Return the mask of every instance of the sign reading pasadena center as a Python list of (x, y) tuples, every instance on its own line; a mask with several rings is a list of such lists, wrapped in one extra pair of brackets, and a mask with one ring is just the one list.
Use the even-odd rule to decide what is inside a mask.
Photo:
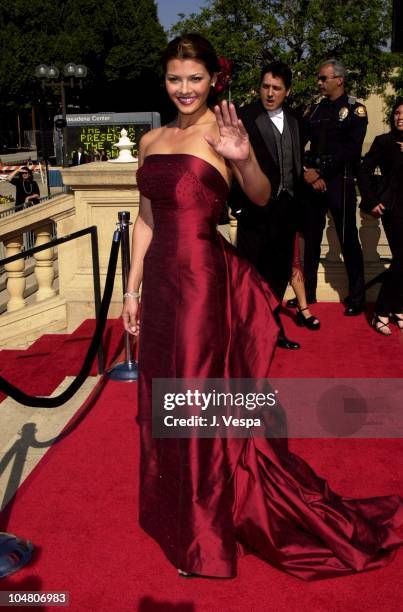
[[(140, 112), (136, 113), (102, 113), (72, 114), (66, 116), (67, 126), (67, 143), (69, 160), (78, 147), (82, 147), (84, 151), (90, 158), (94, 158), (98, 155), (104, 153), (111, 159), (117, 156), (119, 151), (114, 145), (118, 142), (123, 128), (127, 130), (129, 139), (134, 143), (132, 154), (136, 157), (138, 150), (138, 144), (142, 134), (149, 130), (160, 126), (160, 114), (155, 112)], [(56, 159), (61, 163), (62, 153), (63, 131), (55, 130)], [(55, 120), (62, 117), (58, 115)]]

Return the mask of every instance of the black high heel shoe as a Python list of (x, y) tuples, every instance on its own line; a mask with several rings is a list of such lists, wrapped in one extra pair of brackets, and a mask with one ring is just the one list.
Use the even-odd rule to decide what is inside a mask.
[(302, 327), (304, 326), (311, 330), (316, 330), (320, 329), (320, 322), (316, 317), (312, 315), (309, 317), (305, 317), (302, 313), (310, 308), (306, 307), (301, 309), (297, 306), (296, 322), (298, 326)]
[(371, 325), (377, 332), (384, 336), (389, 336), (393, 333), (389, 326), (389, 320), (385, 322), (381, 320), (378, 314), (374, 313), (374, 314)]
[(400, 331), (403, 332), (403, 317), (402, 317), (397, 314), (393, 313), (391, 316), (392, 321), (395, 323)]

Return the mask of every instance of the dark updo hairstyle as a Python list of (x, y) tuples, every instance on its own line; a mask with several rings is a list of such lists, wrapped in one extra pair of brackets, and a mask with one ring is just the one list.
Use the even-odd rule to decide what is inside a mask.
[(396, 136), (400, 138), (401, 138), (401, 131), (397, 130), (394, 123), (394, 116), (396, 111), (399, 106), (403, 106), (403, 97), (398, 97), (395, 101), (392, 108), (390, 118), (390, 125), (392, 133)]
[(210, 75), (220, 72), (220, 67), (216, 53), (210, 42), (202, 36), (196, 33), (189, 33), (177, 37), (168, 43), (168, 45), (162, 55), (161, 62), (164, 73), (166, 73), (168, 62), (173, 59), (192, 59), (203, 63)]
[[(166, 74), (168, 62), (173, 59), (190, 59), (203, 63), (211, 77), (215, 73), (219, 73), (221, 68), (215, 50), (209, 41), (202, 36), (196, 33), (189, 33), (177, 37), (168, 43), (168, 45), (162, 55), (161, 62), (164, 74)], [(214, 87), (211, 87), (207, 102), (208, 106), (213, 107), (217, 102), (217, 93)]]

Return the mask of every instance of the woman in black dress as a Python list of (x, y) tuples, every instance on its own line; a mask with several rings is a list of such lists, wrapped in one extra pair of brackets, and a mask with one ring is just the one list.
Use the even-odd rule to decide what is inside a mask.
[[(403, 333), (403, 98), (398, 98), (393, 107), (391, 115), (391, 131), (387, 133), (376, 137), (362, 164), (358, 182), (362, 198), (361, 208), (366, 212), (376, 217), (381, 217), (392, 255), (392, 261), (383, 281), (376, 304), (372, 324), (375, 330), (384, 335), (390, 335), (392, 331), (389, 325), (391, 319)], [(374, 172), (378, 166), (381, 172), (381, 177), (375, 183)]]

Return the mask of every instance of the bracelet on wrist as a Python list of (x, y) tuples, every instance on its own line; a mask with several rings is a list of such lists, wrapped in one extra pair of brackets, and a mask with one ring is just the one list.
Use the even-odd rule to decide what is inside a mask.
[(138, 299), (140, 296), (141, 295), (139, 291), (129, 291), (123, 294), (124, 299), (125, 298), (130, 297), (128, 298)]

